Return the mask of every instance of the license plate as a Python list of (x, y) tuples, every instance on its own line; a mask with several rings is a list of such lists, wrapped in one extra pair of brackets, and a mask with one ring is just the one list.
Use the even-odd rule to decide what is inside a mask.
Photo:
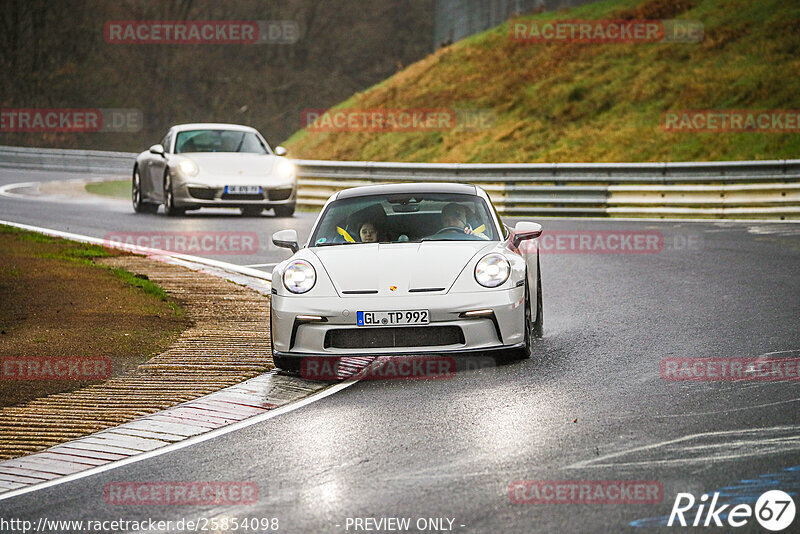
[(225, 194), (262, 194), (262, 187), (253, 185), (230, 185), (225, 187)]
[(408, 325), (429, 324), (429, 310), (408, 310), (406, 311), (357, 311), (357, 326), (387, 326)]

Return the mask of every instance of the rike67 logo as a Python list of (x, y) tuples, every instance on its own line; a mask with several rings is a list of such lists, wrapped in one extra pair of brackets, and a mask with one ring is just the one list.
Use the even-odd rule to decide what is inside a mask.
[(747, 525), (754, 517), (761, 527), (770, 531), (781, 531), (788, 528), (794, 521), (796, 510), (795, 503), (790, 495), (780, 490), (771, 490), (762, 494), (756, 502), (754, 507), (749, 504), (718, 504), (720, 493), (714, 492), (709, 503), (709, 495), (703, 494), (697, 503), (694, 495), (687, 493), (678, 493), (666, 526), (694, 526), (741, 527)]

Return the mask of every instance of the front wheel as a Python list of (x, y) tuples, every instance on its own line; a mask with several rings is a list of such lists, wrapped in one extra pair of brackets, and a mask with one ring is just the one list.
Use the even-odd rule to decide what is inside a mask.
[(288, 375), (299, 376), (301, 373), (301, 366), (299, 358), (294, 358), (275, 356), (273, 353), (273, 363), (277, 369)]
[(533, 327), (531, 321), (532, 317), (531, 310), (531, 304), (529, 287), (526, 278), (525, 289), (524, 316), (524, 346), (519, 349), (516, 356), (520, 359), (527, 359), (531, 357), (533, 344)]
[(176, 207), (171, 180), (171, 178), (168, 173), (164, 179), (164, 200), (165, 214), (171, 217), (185, 215), (185, 209)]
[(274, 213), (276, 217), (292, 217), (294, 214), (296, 208), (296, 204), (287, 204), (289, 205), (274, 206)]
[(257, 206), (248, 206), (242, 207), (240, 209), (242, 216), (249, 217), (254, 217), (259, 216), (262, 212), (264, 208)]
[(277, 355), (274, 346), (274, 318), (272, 309), (270, 305), (269, 322), (270, 320), (270, 339), (271, 353), (274, 366), (285, 374), (294, 375), (299, 375), (300, 371), (299, 359), (283, 357)]
[(133, 210), (137, 213), (154, 214), (158, 209), (158, 205), (149, 203), (143, 201), (141, 179), (137, 165), (134, 169), (132, 180), (132, 187), (131, 191)]
[(543, 310), (542, 295), (541, 272), (540, 263), (537, 255), (537, 300), (536, 304), (537, 308), (536, 319), (533, 326), (533, 335), (537, 338), (543, 337)]

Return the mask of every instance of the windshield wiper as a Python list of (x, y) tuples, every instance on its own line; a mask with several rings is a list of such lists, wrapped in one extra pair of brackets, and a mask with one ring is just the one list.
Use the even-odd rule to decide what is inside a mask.
[(343, 242), (327, 242), (317, 243), (312, 246), (319, 247), (331, 246), (346, 245), (350, 245), (357, 244), (359, 243), (345, 241)]
[(324, 242), (313, 245), (315, 247), (320, 247), (333, 246), (344, 245), (367, 244), (410, 244), (417, 244), (423, 241), (460, 241), (456, 239), (430, 239), (424, 238), (421, 240), (397, 241), (381, 241), (372, 243), (354, 242), (345, 241), (341, 242)]

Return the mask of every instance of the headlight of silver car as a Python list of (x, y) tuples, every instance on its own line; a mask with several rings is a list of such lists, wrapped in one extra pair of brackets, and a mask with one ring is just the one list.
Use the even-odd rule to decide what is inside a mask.
[(476, 281), (482, 286), (490, 288), (498, 287), (508, 279), (511, 269), (508, 260), (503, 256), (496, 253), (485, 255), (476, 265), (474, 273)]
[(286, 159), (281, 158), (276, 162), (275, 173), (279, 178), (288, 180), (294, 178), (295, 172), (295, 165), (290, 161)]
[(312, 265), (304, 260), (298, 260), (293, 262), (284, 270), (283, 277), (283, 282), (286, 289), (293, 293), (298, 294), (306, 293), (314, 286), (316, 279), (316, 274)]
[(199, 173), (199, 169), (197, 165), (193, 160), (189, 159), (182, 159), (178, 166), (179, 170), (184, 176), (191, 177), (195, 176)]

